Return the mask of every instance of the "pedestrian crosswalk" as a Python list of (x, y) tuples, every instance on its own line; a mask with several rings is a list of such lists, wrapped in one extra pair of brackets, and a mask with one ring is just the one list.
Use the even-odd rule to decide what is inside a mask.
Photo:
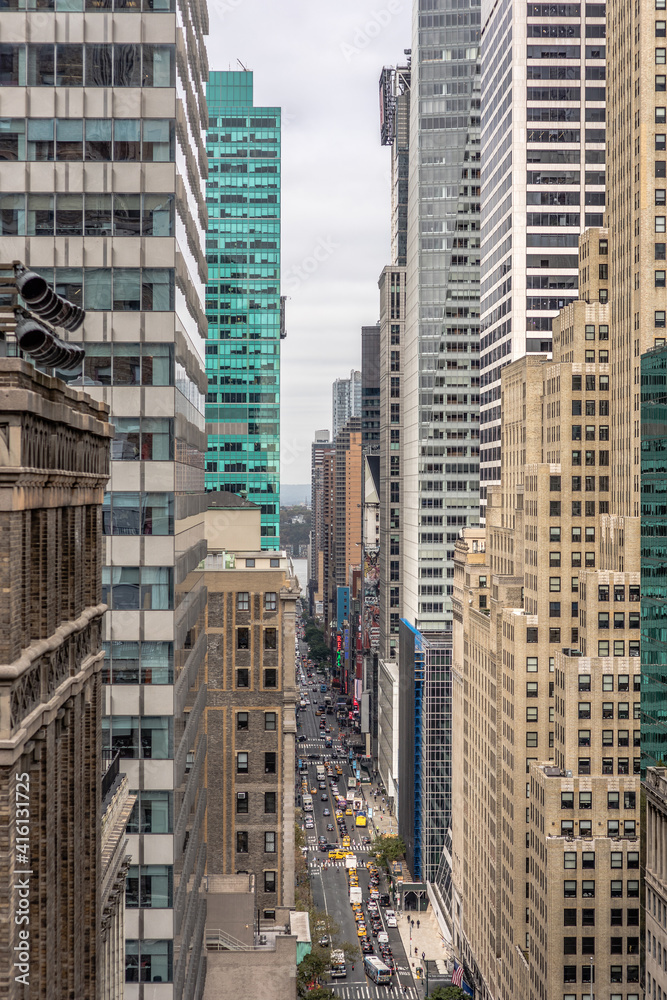
[(326, 987), (330, 989), (342, 1000), (376, 1000), (376, 998), (384, 998), (384, 1000), (393, 996), (405, 1000), (419, 1000), (419, 994), (414, 986), (407, 987), (405, 993), (402, 986), (392, 981), (388, 987), (378, 985), (368, 982), (364, 984), (345, 984), (338, 982), (329, 982)]

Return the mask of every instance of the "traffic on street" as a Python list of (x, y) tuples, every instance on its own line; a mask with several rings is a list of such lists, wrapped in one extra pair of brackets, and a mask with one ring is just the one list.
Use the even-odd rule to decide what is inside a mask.
[[(370, 851), (372, 833), (359, 785), (365, 778), (370, 789), (370, 775), (360, 769), (350, 749), (349, 707), (346, 699), (308, 659), (308, 647), (303, 638), (303, 626), (297, 618), (296, 653), (300, 700), (297, 704), (296, 783), (296, 805), (301, 811), (313, 903), (339, 924), (339, 942), (358, 942), (361, 955), (355, 962), (346, 962), (343, 952), (332, 949), (330, 966), (324, 978), (325, 984), (344, 1000), (370, 1000), (377, 997), (403, 997), (416, 1000), (422, 996), (416, 986), (398, 929), (399, 914), (394, 912), (385, 879)], [(317, 928), (310, 928), (313, 942), (329, 948), (328, 934), (319, 938)]]

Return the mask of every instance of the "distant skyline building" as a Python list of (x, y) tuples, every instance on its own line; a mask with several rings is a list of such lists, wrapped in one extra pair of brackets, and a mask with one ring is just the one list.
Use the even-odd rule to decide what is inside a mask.
[(361, 331), (362, 365), (361, 372), (361, 398), (362, 446), (365, 454), (378, 456), (380, 444), (380, 326), (379, 322), (373, 326), (362, 326)]
[(349, 378), (337, 378), (332, 385), (332, 439), (334, 443), (338, 433), (345, 425), (351, 417), (361, 417), (361, 409), (362, 377), (360, 370), (351, 370)]
[(504, 366), (526, 354), (551, 352), (553, 318), (563, 306), (577, 298), (578, 236), (585, 227), (602, 226), (605, 201), (605, 3), (551, 6), (503, 0), (497, 4), (485, 0), (482, 9), (481, 86), (482, 90), (481, 149), (482, 156), (481, 195), (480, 510), (483, 515), (488, 485), (500, 483), (500, 372)]
[(280, 289), (281, 108), (253, 106), (253, 72), (210, 72), (207, 88), (208, 122), (207, 148), (209, 169), (207, 195), (209, 225), (206, 242), (209, 271), (206, 304), (208, 323), (206, 363), (209, 386), (206, 410), (208, 445), (206, 465), (206, 489), (243, 493), (262, 509), (262, 548), (279, 549), (280, 435), (280, 343), (284, 328)]

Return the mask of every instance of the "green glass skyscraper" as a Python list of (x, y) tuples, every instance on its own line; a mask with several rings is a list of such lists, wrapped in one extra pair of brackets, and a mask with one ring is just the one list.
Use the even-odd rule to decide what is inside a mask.
[(208, 448), (206, 464), (206, 489), (243, 493), (262, 508), (262, 544), (265, 549), (279, 548), (280, 374), (280, 341), (284, 331), (280, 291), (280, 108), (258, 108), (253, 105), (253, 73), (245, 72), (210, 72), (207, 88), (209, 123), (207, 146), (209, 175), (207, 186), (208, 227), (207, 240), (208, 281), (206, 301), (208, 324), (206, 363), (209, 387), (206, 409)]

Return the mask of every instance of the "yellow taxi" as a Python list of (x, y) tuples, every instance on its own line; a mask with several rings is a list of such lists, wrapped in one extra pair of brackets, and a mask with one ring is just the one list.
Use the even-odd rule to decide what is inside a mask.
[(353, 886), (358, 887), (359, 883), (358, 878), (354, 877), (350, 877), (349, 880), (349, 886)]
[(357, 927), (357, 931), (358, 937), (365, 937), (366, 935), (366, 926), (364, 923), (360, 923)]
[(336, 765), (336, 772), (337, 776), (341, 776), (342, 774), (342, 768), (340, 765)]
[(353, 814), (353, 810), (352, 808), (348, 806), (345, 811), (345, 815), (348, 816), (352, 816)]
[(352, 910), (355, 912), (360, 912), (362, 909), (362, 904), (356, 902), (351, 904), (352, 906)]
[(350, 847), (351, 843), (351, 839), (349, 835), (345, 835), (347, 836), (344, 836), (342, 841), (343, 847), (348, 848)]
[(363, 913), (362, 910), (359, 910), (355, 911), (355, 919), (357, 923), (365, 923), (365, 918)]
[(339, 819), (343, 817), (343, 811), (339, 809), (335, 809), (335, 815), (337, 819)]
[(315, 716), (321, 716), (324, 714), (322, 710), (321, 709), (317, 709), (315, 712)]
[(329, 859), (334, 860), (343, 860), (346, 856), (342, 851), (338, 850), (331, 850), (328, 854)]

